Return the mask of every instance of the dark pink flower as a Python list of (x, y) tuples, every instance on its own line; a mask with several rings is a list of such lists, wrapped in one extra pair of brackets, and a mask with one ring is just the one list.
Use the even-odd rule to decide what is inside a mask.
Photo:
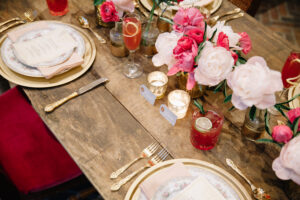
[(204, 31), (198, 28), (195, 28), (188, 30), (185, 34), (193, 39), (198, 43), (196, 44), (200, 44), (203, 40)]
[(101, 19), (102, 17), (103, 22), (107, 23), (108, 22), (112, 22), (119, 21), (119, 16), (117, 15), (118, 13), (116, 10), (114, 3), (110, 1), (106, 1), (108, 2), (104, 2), (101, 6), (100, 9)]
[(177, 44), (177, 46), (178, 46), (185, 51), (188, 50), (190, 50), (192, 47), (194, 41), (192, 41), (194, 40), (186, 36), (181, 37), (178, 41)]
[[(287, 115), (289, 119), (291, 122), (292, 124), (296, 118), (299, 117), (300, 117), (300, 107), (293, 109), (288, 111)], [(300, 131), (300, 122), (298, 128), (297, 132), (298, 131)]]
[(178, 32), (184, 32), (184, 33), (191, 29), (196, 28), (198, 28), (204, 31), (205, 24), (204, 21), (204, 17), (201, 13), (197, 8), (188, 8), (186, 9), (180, 8), (176, 14), (175, 15), (173, 19), (174, 22), (173, 29)]
[(286, 143), (293, 137), (293, 133), (291, 129), (289, 129), (291, 128), (285, 125), (278, 125), (273, 128), (272, 137), (276, 142), (281, 142)]
[(252, 45), (251, 40), (249, 36), (246, 32), (242, 32), (238, 34), (241, 36), (241, 37), (239, 41), (240, 43), (241, 48), (243, 48), (242, 52), (245, 54), (248, 54), (252, 48)]
[(238, 59), (238, 55), (233, 51), (230, 51), (232, 56), (234, 59), (234, 63), (236, 63)]
[(223, 47), (224, 48), (229, 51), (229, 41), (228, 37), (225, 33), (221, 32), (220, 32), (218, 36), (217, 42), (217, 46)]

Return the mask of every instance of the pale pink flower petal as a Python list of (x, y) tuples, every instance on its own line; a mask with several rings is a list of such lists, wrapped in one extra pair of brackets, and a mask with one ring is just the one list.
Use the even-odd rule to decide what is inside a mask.
[(243, 33), (239, 33), (239, 34), (241, 37), (239, 41), (240, 42), (240, 46), (244, 49), (241, 51), (245, 54), (247, 54), (251, 51), (252, 47), (252, 45), (251, 40), (249, 36), (246, 32), (241, 32)]
[(188, 76), (187, 85), (186, 86), (187, 90), (193, 90), (191, 89), (195, 86), (196, 82), (194, 77), (194, 73), (192, 72), (193, 73), (189, 73)]
[(134, 10), (134, 5), (133, 0), (111, 0), (115, 5), (116, 9), (118, 12), (118, 16), (121, 18), (123, 15), (124, 11), (131, 12), (135, 11)]

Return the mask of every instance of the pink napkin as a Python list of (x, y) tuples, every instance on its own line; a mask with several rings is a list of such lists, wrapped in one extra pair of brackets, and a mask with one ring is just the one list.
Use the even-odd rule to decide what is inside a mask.
[(187, 169), (186, 168), (182, 163), (176, 163), (171, 166), (161, 170), (148, 178), (148, 179), (141, 184), (140, 187), (141, 190), (149, 200), (152, 199), (156, 191), (165, 183), (171, 179), (179, 177), (187, 177), (191, 176)]
[[(80, 57), (77, 53), (73, 52), (73, 54), (64, 62), (60, 64), (53, 66), (40, 68), (36, 68), (42, 73), (42, 75), (47, 79), (53, 78), (52, 77), (70, 70), (71, 69), (75, 67), (80, 66), (84, 62), (82, 57)], [(40, 21), (42, 22), (35, 22), (34, 24), (30, 24), (24, 27), (21, 27), (13, 31), (11, 31), (7, 34), (10, 39), (14, 42), (16, 42), (18, 38), (27, 32), (37, 30), (43, 28), (47, 28), (48, 24), (46, 22)]]

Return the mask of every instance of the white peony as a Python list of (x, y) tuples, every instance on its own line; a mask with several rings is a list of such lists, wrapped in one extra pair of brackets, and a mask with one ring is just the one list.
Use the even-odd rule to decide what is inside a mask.
[(234, 106), (238, 109), (243, 110), (254, 105), (260, 109), (265, 109), (274, 105), (276, 102), (274, 92), (283, 90), (283, 85), (281, 80), (281, 76), (280, 72), (270, 70), (265, 61), (262, 57), (254, 56), (248, 60), (246, 64), (240, 65), (236, 67), (234, 71), (230, 73), (227, 79), (228, 86), (233, 90), (232, 98), (232, 102)]
[(238, 46), (237, 45), (241, 37), (239, 34), (235, 33), (234, 32), (230, 26), (225, 25), (225, 21), (218, 21), (215, 26), (211, 27), (208, 26), (207, 28), (207, 32), (208, 38), (211, 38), (215, 30), (217, 29), (217, 31), (214, 37), (213, 42), (216, 43), (218, 38), (219, 33), (221, 32), (225, 33), (228, 37), (229, 42), (229, 46), (232, 47), (237, 50), (239, 50), (243, 49)]
[(289, 141), (287, 144), (285, 144), (280, 153), (280, 156), (273, 161), (272, 167), (276, 174), (279, 179), (286, 180), (291, 179), (299, 185), (300, 185), (300, 158), (299, 160), (300, 152), (300, 136), (298, 136)]
[(160, 34), (157, 39), (155, 45), (156, 49), (158, 53), (157, 54), (153, 56), (152, 61), (154, 65), (158, 67), (164, 65), (164, 64), (168, 65), (169, 70), (176, 62), (174, 55), (173, 54), (173, 50), (176, 46), (177, 45), (177, 41), (181, 38), (182, 34), (172, 31), (171, 33), (167, 32)]
[(226, 79), (227, 75), (232, 71), (232, 68), (234, 64), (234, 60), (231, 55), (231, 53), (224, 48), (222, 47), (213, 47), (211, 43), (207, 42), (204, 48), (201, 52), (201, 54), (200, 58), (198, 62), (198, 66), (195, 70), (195, 79), (198, 83), (203, 85), (214, 86), (218, 84), (222, 81)]

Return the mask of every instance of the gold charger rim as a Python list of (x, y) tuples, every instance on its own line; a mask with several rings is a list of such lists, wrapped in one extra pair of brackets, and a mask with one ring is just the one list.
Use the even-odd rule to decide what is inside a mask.
[(177, 162), (181, 162), (186, 165), (196, 165), (196, 166), (204, 168), (218, 175), (231, 186), (233, 190), (237, 193), (241, 200), (252, 200), (251, 196), (249, 194), (245, 188), (241, 183), (228, 172), (225, 170), (215, 165), (202, 160), (190, 159), (185, 158), (183, 159), (174, 159), (166, 161), (165, 161), (154, 166), (143, 172), (131, 185), (125, 197), (125, 200), (133, 200), (133, 198), (140, 184), (153, 174), (162, 169), (168, 167)]
[[(10, 69), (5, 64), (0, 55), (0, 75), (6, 79), (11, 82), (25, 87), (36, 88), (49, 88), (58, 86), (63, 85), (72, 81), (78, 78), (84, 74), (92, 65), (95, 59), (96, 55), (96, 46), (92, 38), (81, 28), (75, 25), (55, 20), (43, 20), (44, 22), (64, 24), (73, 28), (82, 36), (85, 42), (86, 47), (85, 51), (84, 64), (71, 70), (59, 75), (55, 76), (51, 79), (47, 79), (39, 77), (31, 77), (22, 75)], [(2, 44), (7, 37), (7, 33), (0, 38), (0, 48)], [(10, 30), (12, 31), (22, 26), (20, 26)], [(36, 21), (30, 23), (37, 23), (42, 21)], [(90, 44), (86, 44), (87, 41)], [(90, 49), (87, 48), (89, 45)]]
[[(214, 7), (210, 9), (210, 14), (212, 14), (216, 12), (220, 7), (223, 1), (223, 0), (214, 0), (211, 4), (207, 5), (210, 6), (212, 4), (216, 5)], [(142, 6), (149, 12), (151, 11), (152, 7), (151, 0), (137, 0), (140, 2), (141, 6)], [(173, 16), (173, 14), (169, 11), (165, 11), (164, 16), (165, 17), (170, 18), (170, 20)], [(155, 15), (159, 15), (157, 14), (159, 13), (161, 9), (159, 8), (157, 8), (154, 12)], [(214, 2), (216, 1), (216, 3)], [(207, 7), (206, 5), (205, 7)]]

